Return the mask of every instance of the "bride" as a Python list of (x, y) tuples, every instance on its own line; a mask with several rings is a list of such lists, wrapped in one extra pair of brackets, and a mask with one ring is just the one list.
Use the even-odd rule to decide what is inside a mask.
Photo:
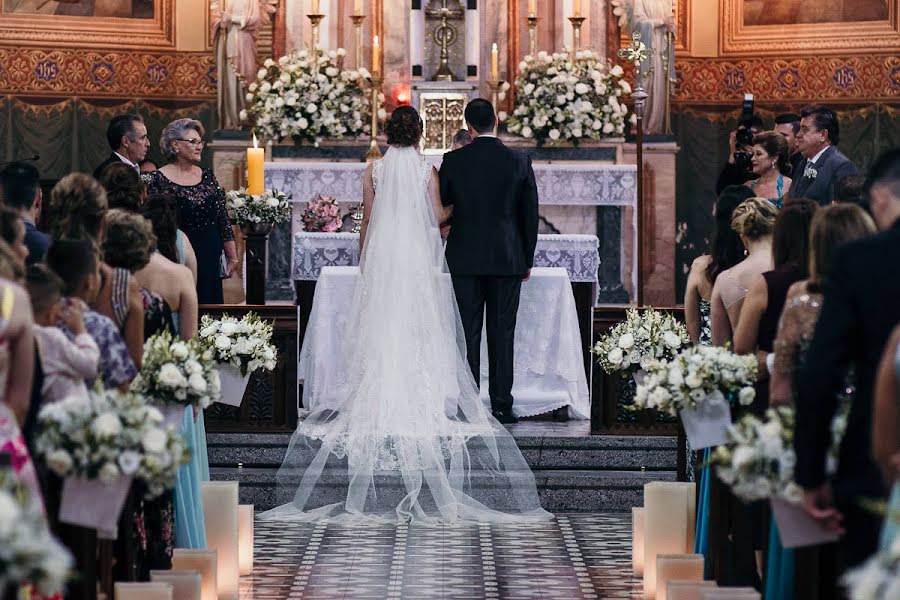
[(327, 518), (345, 521), (452, 523), (460, 521), (510, 522), (553, 518), (540, 507), (534, 477), (511, 435), (485, 409), (466, 360), (464, 335), (437, 227), (450, 216), (441, 205), (437, 174), (417, 151), (423, 126), (416, 109), (403, 105), (395, 110), (385, 128), (390, 147), (382, 159), (371, 163), (366, 171), (363, 186), (365, 217), (360, 237), (360, 270), (346, 331), (353, 333), (341, 342), (341, 368), (347, 380), (336, 389), (323, 391), (329, 398), (299, 424), (277, 477), (281, 501), (294, 496), (292, 501), (263, 514), (263, 518), (309, 520)]

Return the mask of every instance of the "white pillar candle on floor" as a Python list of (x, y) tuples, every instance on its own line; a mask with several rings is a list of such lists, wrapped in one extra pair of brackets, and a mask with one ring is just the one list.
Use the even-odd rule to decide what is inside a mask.
[(214, 481), (201, 483), (205, 528), (208, 548), (216, 551), (218, 555), (217, 572), (217, 600), (239, 600), (239, 569), (238, 548), (239, 544), (238, 521), (238, 482)]
[(685, 535), (685, 549), (682, 551), (687, 554), (694, 554), (694, 547), (696, 520), (696, 485), (692, 482), (679, 482), (676, 484), (680, 486), (685, 490), (687, 505), (687, 525)]
[(632, 507), (632, 569), (635, 576), (640, 577), (643, 575), (644, 545), (644, 509), (641, 507)]
[(686, 543), (688, 503), (684, 486), (673, 482), (651, 482), (644, 485), (644, 598), (650, 600), (655, 599), (657, 595), (656, 586), (656, 559), (658, 554), (672, 554), (683, 553)]
[(656, 582), (657, 600), (667, 600), (667, 584), (669, 580), (702, 580), (704, 572), (704, 557), (700, 554), (658, 554), (657, 558), (656, 573)]
[(700, 580), (676, 580), (670, 579), (667, 584), (667, 600), (701, 600), (701, 593), (703, 589), (717, 587), (716, 581)]
[(115, 582), (114, 589), (115, 600), (172, 600), (172, 587), (169, 583), (155, 582), (151, 583), (145, 582)]
[(719, 588), (701, 589), (701, 600), (760, 600), (762, 595), (753, 588), (747, 587), (723, 587)]
[(202, 588), (202, 578), (199, 571), (195, 570), (150, 570), (150, 578), (152, 582), (162, 582), (171, 584), (173, 589), (172, 594), (172, 600), (201, 600)]
[(239, 574), (243, 576), (252, 574), (253, 568), (254, 536), (254, 505), (239, 505)]
[(174, 548), (172, 559), (172, 571), (197, 571), (201, 577), (201, 600), (217, 600), (217, 568), (218, 558), (215, 550), (190, 549)]

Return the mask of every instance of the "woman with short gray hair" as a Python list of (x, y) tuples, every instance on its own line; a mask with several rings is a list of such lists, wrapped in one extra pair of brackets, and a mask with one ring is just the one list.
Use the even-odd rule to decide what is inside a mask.
[[(197, 120), (185, 118), (175, 120), (164, 128), (160, 142), (160, 149), (169, 163), (158, 170), (149, 174), (148, 190), (150, 194), (163, 194), (177, 199), (180, 216), (180, 227), (187, 235), (196, 255), (197, 265), (197, 289), (198, 301), (202, 304), (221, 304), (223, 300), (222, 278), (229, 278), (238, 262), (231, 223), (226, 213), (224, 192), (209, 169), (201, 169), (198, 165), (205, 142), (203, 125)], [(225, 258), (224, 267), (221, 258), (224, 252)]]

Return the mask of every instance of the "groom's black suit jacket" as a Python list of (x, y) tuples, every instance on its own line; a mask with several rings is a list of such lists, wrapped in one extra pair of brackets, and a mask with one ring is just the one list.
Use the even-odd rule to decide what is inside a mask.
[(447, 240), (446, 257), (450, 271), (455, 276), (509, 276), (522, 275), (533, 266), (538, 226), (538, 196), (531, 161), (527, 155), (508, 148), (499, 139), (492, 137), (477, 137), (469, 144), (444, 155), (440, 173), (440, 191), (444, 206), (453, 206), (450, 232)]

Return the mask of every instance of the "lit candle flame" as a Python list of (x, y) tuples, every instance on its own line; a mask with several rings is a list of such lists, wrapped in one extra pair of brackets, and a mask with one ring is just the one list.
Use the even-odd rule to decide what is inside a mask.
[(258, 141), (254, 131), (253, 136), (253, 147), (256, 148), (258, 147)]

